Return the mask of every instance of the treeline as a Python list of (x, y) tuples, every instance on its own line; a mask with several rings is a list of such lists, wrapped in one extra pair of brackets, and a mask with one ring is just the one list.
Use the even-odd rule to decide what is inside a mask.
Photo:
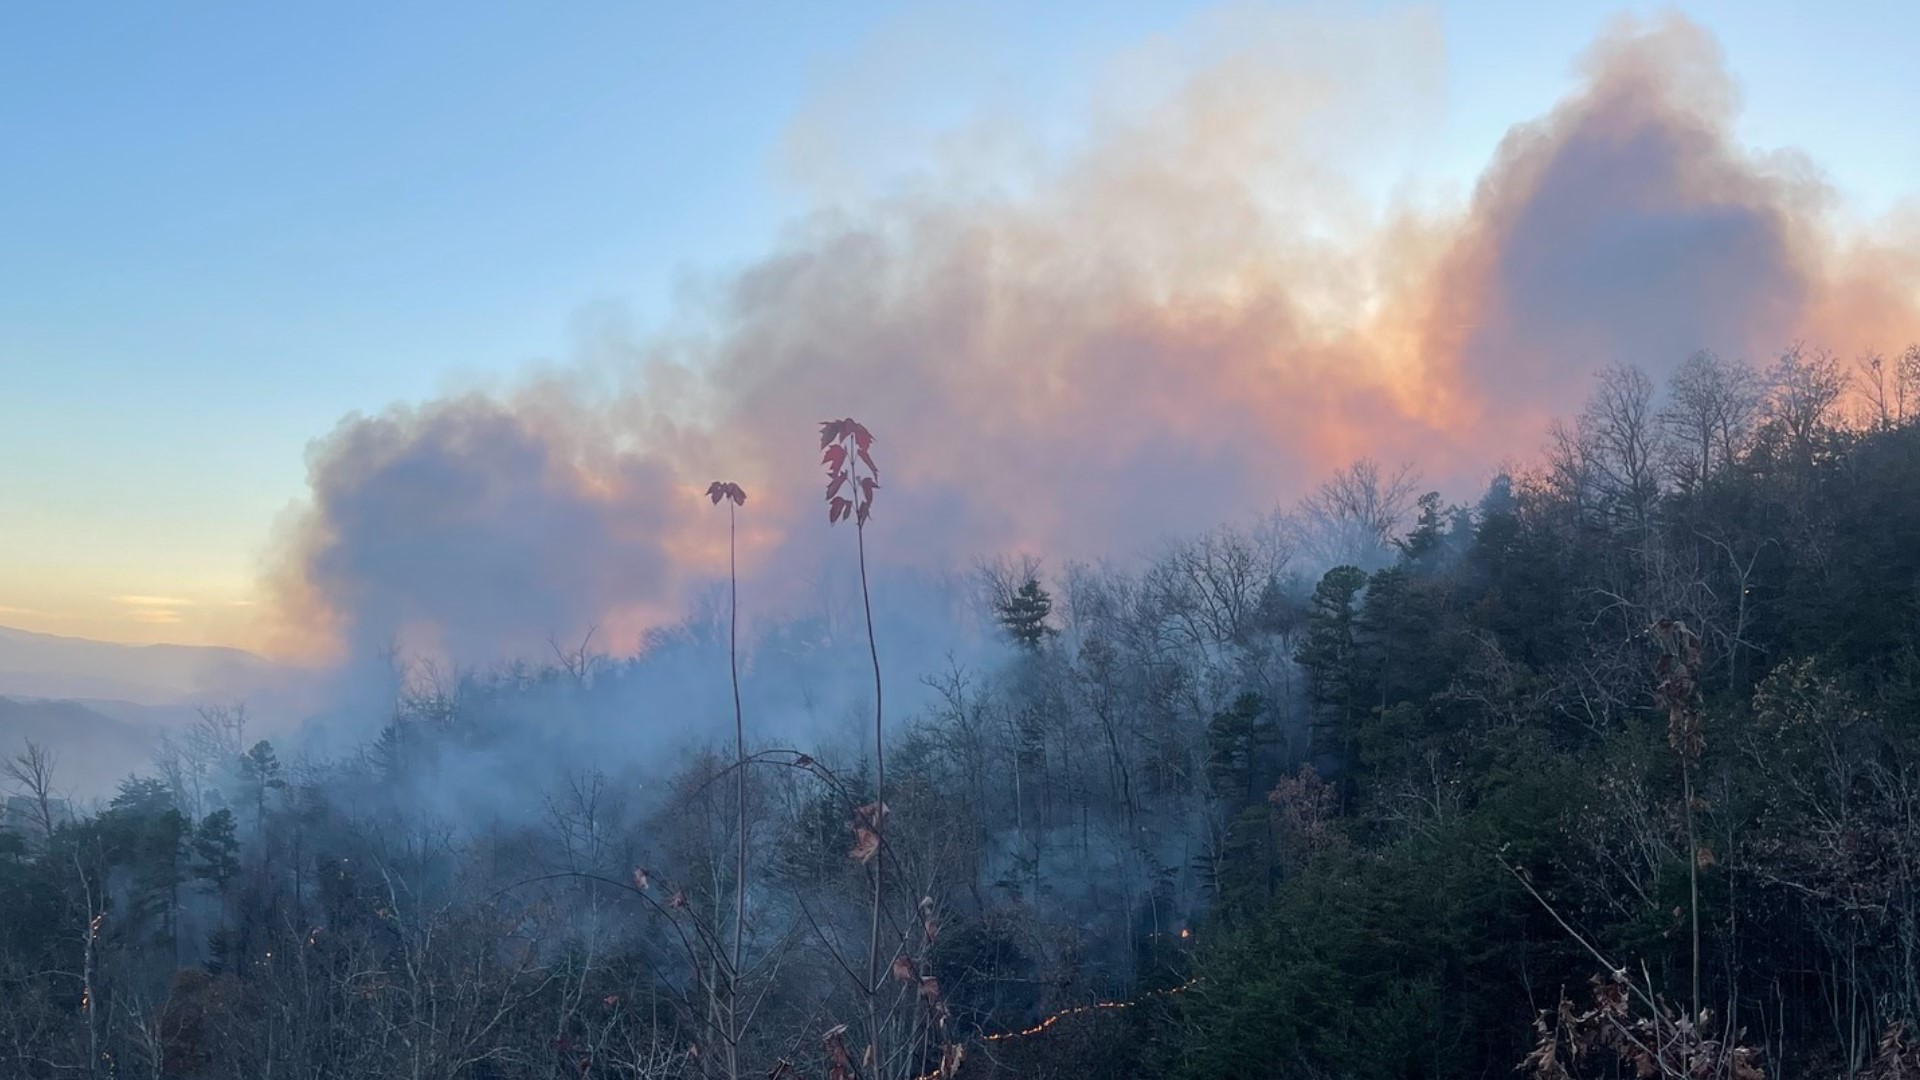
[[(669, 762), (529, 758), (527, 728), (561, 712), (602, 717), (669, 654), (727, 680), (727, 627), (709, 618), (655, 638), (641, 656), (615, 662), (561, 650), (554, 666), (406, 686), (377, 740), (344, 759), (285, 761), (219, 709), (96, 815), (57, 815), (58, 766), (32, 747), (8, 766), (27, 822), (0, 835), (0, 1074), (23, 1076), (399, 1078), (1093, 1076), (1287, 1077), (1895, 1075), (1920, 1065), (1902, 1027), (1920, 1016), (1920, 742), (1920, 352), (1849, 368), (1797, 350), (1764, 372), (1702, 354), (1660, 387), (1632, 368), (1605, 372), (1582, 414), (1555, 428), (1541, 463), (1457, 507), (1368, 462), (1339, 474), (1284, 516), (1186, 539), (1133, 569), (1002, 560), (979, 568), (979, 621), (1004, 643), (993, 655), (926, 673), (912, 714), (891, 719), (883, 788), (858, 737), (733, 750), (731, 713), (678, 717), (670, 696), (651, 703), (667, 722), (712, 734), (711, 747)], [(849, 648), (830, 620), (781, 627), (749, 645), (745, 671)], [(498, 782), (496, 806), (449, 800), (459, 790)]]
[(1206, 992), (1189, 995), (1165, 1045), (1165, 1070), (1191, 1076), (1489, 1076), (1523, 1067), (1534, 1076), (1897, 1076), (1915, 1068), (1909, 1027), (1920, 1015), (1920, 386), (1920, 351), (1892, 364), (1870, 360), (1851, 373), (1830, 356), (1792, 352), (1766, 373), (1704, 355), (1682, 365), (1663, 392), (1632, 368), (1604, 372), (1582, 414), (1556, 428), (1543, 465), (1528, 475), (1499, 479), (1472, 509), (1426, 502), (1391, 567), (1330, 570), (1314, 589), (1296, 654), (1310, 682), (1320, 763), (1241, 803), (1232, 873), (1198, 967)]

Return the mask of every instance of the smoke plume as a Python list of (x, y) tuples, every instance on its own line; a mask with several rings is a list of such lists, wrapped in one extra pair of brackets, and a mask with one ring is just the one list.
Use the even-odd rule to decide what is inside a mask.
[(1420, 34), (1394, 32), (1369, 56), (1273, 57), (1254, 44), (1214, 58), (1162, 102), (1101, 119), (1071, 158), (1042, 168), (1013, 192), (937, 177), (856, 210), (825, 211), (797, 225), (769, 256), (718, 284), (680, 321), (698, 331), (612, 336), (609, 360), (531, 379), (521, 389), (347, 419), (311, 452), (312, 504), (276, 578), (285, 618), (350, 651), (407, 634), (477, 658), (513, 651), (603, 620), (628, 635), (725, 570), (726, 523), (700, 495), (712, 478), (739, 481), (751, 496), (741, 515), (742, 570), (766, 603), (800, 600), (822, 558), (849, 556), (852, 537), (827, 527), (813, 441), (818, 420), (853, 415), (875, 430), (883, 485), (868, 541), (877, 558), (916, 563), (1019, 548), (1059, 556), (1127, 555), (1159, 539), (1286, 502), (1356, 455), (1418, 462), (1430, 484), (1463, 495), (1496, 459), (1535, 446), (1545, 417), (1572, 409), (1601, 365), (1636, 362), (1658, 378), (1697, 348), (1759, 358), (1800, 337), (1844, 351), (1913, 332), (1918, 272), (1911, 261), (1844, 235), (1827, 188), (1798, 157), (1750, 153), (1731, 136), (1738, 98), (1710, 36), (1679, 18), (1612, 30), (1581, 61), (1582, 86), (1545, 116), (1513, 127), (1463, 208), (1355, 207), (1350, 179), (1322, 155), (1330, 132), (1366, 119), (1340, 88), (1352, 72), (1394, 68), (1377, 50), (1424, 49)]

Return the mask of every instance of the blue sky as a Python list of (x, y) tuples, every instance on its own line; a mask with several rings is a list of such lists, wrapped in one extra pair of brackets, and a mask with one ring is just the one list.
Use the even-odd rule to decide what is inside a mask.
[[(18, 4), (0, 7), (0, 624), (118, 639), (244, 642), (240, 625), (276, 516), (303, 491), (305, 445), (341, 418), (567, 356), (575, 320), (593, 305), (620, 304), (643, 326), (665, 315), (681, 274), (736, 266), (768, 248), (783, 222), (838, 191), (793, 163), (791, 133), (830, 127), (845, 174), (872, 187), (914, 167), (929, 137), (986, 109), (1017, 109), (1041, 131), (1069, 132), (1090, 78), (1115, 51), (1182, 30), (1202, 6), (1167, 2), (759, 5), (578, 3)], [(1803, 149), (1859, 210), (1879, 213), (1920, 186), (1920, 77), (1898, 45), (1920, 39), (1920, 4), (1701, 3), (1680, 8), (1717, 34), (1745, 96), (1741, 134), (1752, 145)], [(1618, 6), (1497, 2), (1431, 6), (1446, 52), (1446, 124), (1370, 177), (1384, 189), (1409, 172), (1428, 182), (1469, 184), (1508, 125), (1539, 115), (1573, 84), (1573, 62)]]

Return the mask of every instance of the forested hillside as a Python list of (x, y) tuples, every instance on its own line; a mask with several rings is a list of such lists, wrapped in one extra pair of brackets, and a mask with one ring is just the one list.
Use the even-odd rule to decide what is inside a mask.
[[(639, 656), (610, 661), (557, 647), (554, 665), (407, 685), (373, 743), (333, 760), (286, 757), (220, 708), (94, 817), (53, 813), (60, 765), (29, 746), (8, 764), (11, 810), (0, 836), (0, 1076), (209, 1078), (1032, 1077), (1907, 1076), (1919, 1069), (1920, 871), (1920, 351), (1856, 365), (1798, 350), (1762, 370), (1701, 354), (1660, 387), (1632, 367), (1604, 372), (1583, 412), (1555, 426), (1539, 453), (1460, 506), (1367, 462), (1338, 475), (1286, 514), (1189, 536), (1138, 564), (986, 563), (975, 583), (995, 650), (881, 686), (886, 620), (868, 641), (858, 615), (785, 626), (740, 644), (744, 699), (729, 690), (729, 627), (723, 615), (655, 635)], [(660, 719), (694, 735), (695, 752), (627, 764), (587, 751), (536, 760), (525, 748), (561, 734), (560, 714), (612, 726), (667, 656), (695, 656), (711, 674), (697, 710)], [(745, 739), (771, 670), (784, 658), (831, 654), (874, 668), (856, 740)], [(851, 501), (831, 516), (858, 530), (876, 501), (863, 429), (829, 427), (822, 444)]]

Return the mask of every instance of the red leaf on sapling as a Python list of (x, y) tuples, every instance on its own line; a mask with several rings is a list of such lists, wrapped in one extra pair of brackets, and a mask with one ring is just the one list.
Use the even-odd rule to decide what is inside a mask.
[[(830, 525), (845, 519), (851, 519), (863, 526), (870, 517), (878, 470), (870, 452), (875, 437), (864, 426), (850, 418), (821, 422), (822, 446), (822, 463), (828, 470), (828, 483), (825, 496), (829, 504)], [(851, 480), (856, 489), (851, 501), (841, 494)], [(863, 464), (868, 475), (857, 475)], [(857, 455), (857, 461), (850, 459), (850, 454)]]
[(856, 808), (853, 830), (857, 842), (849, 855), (864, 864), (880, 851), (879, 829), (888, 811), (884, 804), (877, 802)]
[(852, 1080), (853, 1071), (850, 1053), (844, 1042), (844, 1035), (847, 1029), (845, 1023), (832, 1028), (823, 1036), (822, 1043), (830, 1065), (829, 1080)]

